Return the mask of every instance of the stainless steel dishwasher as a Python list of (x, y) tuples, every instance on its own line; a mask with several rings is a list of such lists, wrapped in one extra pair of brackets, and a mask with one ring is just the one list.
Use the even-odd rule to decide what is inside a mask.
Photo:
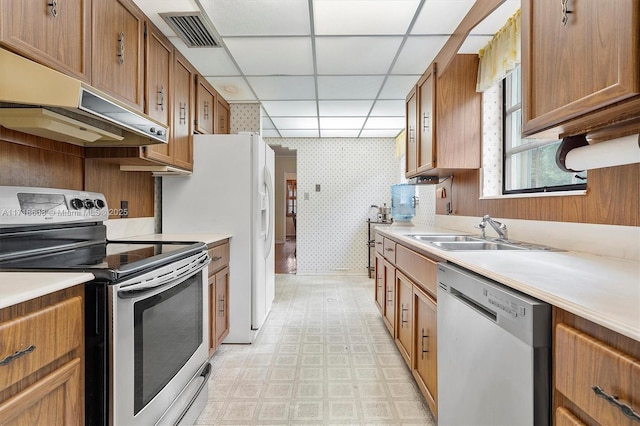
[(437, 312), (438, 360), (438, 425), (510, 425), (550, 425), (550, 371), (551, 315), (550, 305), (459, 267), (441, 262), (438, 266)]

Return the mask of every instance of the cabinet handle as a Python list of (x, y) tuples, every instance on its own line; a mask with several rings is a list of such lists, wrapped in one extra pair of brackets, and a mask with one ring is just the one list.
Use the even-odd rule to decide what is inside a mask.
[(415, 143), (415, 128), (412, 126), (410, 126), (409, 129), (409, 142), (411, 143)]
[(617, 408), (627, 417), (633, 420), (640, 422), (640, 414), (634, 411), (632, 407), (625, 403), (620, 401), (617, 397), (606, 393), (603, 389), (598, 386), (592, 386), (591, 389), (595, 392), (596, 396), (604, 399), (612, 405)]
[(385, 250), (389, 252), (393, 252), (395, 250), (392, 248), (386, 248)]
[(180, 102), (179, 105), (180, 114), (179, 116), (180, 124), (186, 124), (186, 103), (184, 103)]
[(58, 13), (57, 6), (57, 1), (55, 0), (51, 0), (48, 4), (48, 5), (50, 9), (50, 13), (52, 17), (57, 17)]
[(219, 306), (220, 304), (219, 312), (223, 317), (225, 310), (225, 296), (223, 295), (219, 300)]
[(206, 101), (204, 103), (204, 119), (207, 120), (209, 119), (209, 103), (210, 102)]
[(384, 244), (380, 241), (376, 242), (377, 245), (381, 245)]
[(429, 130), (430, 125), (429, 124), (429, 116), (426, 112), (424, 113), (423, 114), (423, 132)]
[(424, 354), (429, 352), (428, 349), (425, 349), (425, 339), (429, 337), (426, 333), (425, 335), (425, 330), (426, 329), (422, 328), (421, 335), (421, 359), (424, 360)]
[(157, 105), (159, 107), (160, 111), (164, 111), (164, 89), (162, 85), (159, 88), (157, 93), (158, 95), (157, 100), (158, 98)]
[(404, 328), (404, 324), (409, 322), (407, 321), (409, 320), (405, 320), (404, 317), (404, 312), (408, 311), (408, 308), (405, 308), (403, 303), (402, 305), (401, 303), (401, 328)]
[(387, 290), (387, 303), (390, 304), (393, 302), (392, 293), (392, 289), (388, 289), (390, 290)]
[(117, 51), (118, 61), (120, 65), (124, 64), (125, 45), (125, 41), (124, 40), (125, 36), (123, 32), (118, 33), (118, 47)]
[(33, 345), (31, 345), (26, 348), (22, 350), (17, 351), (13, 354), (8, 356), (1, 360), (0, 361), (0, 366), (8, 365), (10, 363), (14, 360), (17, 359), (34, 351), (37, 348)]
[(562, 12), (561, 22), (563, 26), (566, 26), (568, 22), (568, 14), (572, 13), (573, 12), (568, 10), (568, 0), (560, 0), (561, 4)]
[(212, 259), (213, 263), (214, 262), (218, 261), (222, 259), (222, 256), (214, 256)]

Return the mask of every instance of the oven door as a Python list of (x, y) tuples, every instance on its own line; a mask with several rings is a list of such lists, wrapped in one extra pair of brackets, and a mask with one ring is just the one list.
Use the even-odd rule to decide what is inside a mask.
[(192, 381), (197, 379), (208, 357), (208, 291), (206, 267), (209, 261), (208, 254), (204, 252), (156, 269), (152, 272), (109, 287), (110, 324), (112, 323), (109, 384), (110, 416), (109, 423), (117, 425), (153, 425), (166, 413)]

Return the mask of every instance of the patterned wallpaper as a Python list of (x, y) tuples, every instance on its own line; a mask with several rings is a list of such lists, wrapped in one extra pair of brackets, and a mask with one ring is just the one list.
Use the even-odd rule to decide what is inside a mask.
[(265, 138), (268, 144), (280, 145), (297, 150), (298, 209), (297, 234), (297, 274), (367, 274), (367, 218), (376, 218), (377, 210), (370, 205), (391, 204), (391, 185), (399, 182), (400, 159), (395, 157), (394, 138)]
[(248, 132), (261, 133), (261, 121), (260, 104), (254, 103), (230, 103), (230, 134), (236, 134), (240, 132)]
[(482, 194), (484, 197), (501, 195), (502, 189), (502, 137), (503, 132), (502, 127), (502, 83), (494, 85), (483, 93), (483, 99), (482, 112), (483, 116), (482, 125)]

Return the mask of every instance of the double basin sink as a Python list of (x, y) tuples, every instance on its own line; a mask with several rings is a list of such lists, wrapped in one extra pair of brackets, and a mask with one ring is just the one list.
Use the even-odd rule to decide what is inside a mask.
[(498, 250), (520, 250), (549, 251), (553, 249), (549, 247), (516, 241), (496, 240), (484, 239), (476, 236), (464, 235), (428, 234), (409, 234), (408, 236), (419, 241), (426, 243), (443, 250), (450, 251), (475, 251)]

